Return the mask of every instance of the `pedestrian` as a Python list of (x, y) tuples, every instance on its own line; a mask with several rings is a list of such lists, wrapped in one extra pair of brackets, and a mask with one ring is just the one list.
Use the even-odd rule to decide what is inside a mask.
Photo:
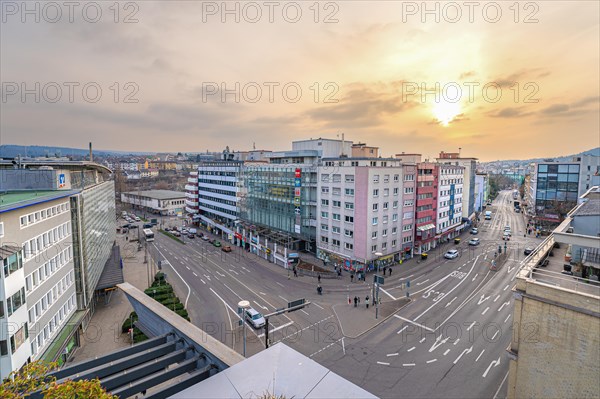
[(357, 303), (360, 304), (360, 297), (357, 297)]
[(369, 298), (368, 294), (365, 298), (366, 307), (368, 310), (369, 306)]
[(347, 298), (348, 300), (348, 305), (351, 305), (351, 300), (349, 296), (349, 294)]
[(392, 273), (392, 269), (390, 266), (389, 271), (389, 275), (390, 277)]
[(318, 279), (318, 280), (319, 285), (321, 281), (321, 277), (319, 273), (317, 277)]
[(354, 300), (354, 307), (357, 307), (358, 299), (355, 295)]
[(294, 277), (298, 277), (297, 270), (295, 266), (293, 269), (293, 271)]
[(352, 283), (354, 278), (354, 274), (351, 274), (350, 277), (351, 283)]
[(383, 269), (383, 274), (385, 277), (387, 269), (385, 266)]

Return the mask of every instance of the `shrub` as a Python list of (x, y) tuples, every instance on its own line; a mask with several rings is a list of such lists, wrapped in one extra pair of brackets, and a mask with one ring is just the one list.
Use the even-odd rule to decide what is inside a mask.
[(187, 310), (183, 309), (184, 310), (179, 310), (174, 312), (176, 313), (182, 317), (186, 318), (188, 317), (188, 313)]
[(176, 304), (180, 303), (180, 301), (178, 297), (174, 296), (172, 297), (170, 297), (163, 300), (159, 300), (160, 303), (166, 306), (171, 306), (172, 304)]

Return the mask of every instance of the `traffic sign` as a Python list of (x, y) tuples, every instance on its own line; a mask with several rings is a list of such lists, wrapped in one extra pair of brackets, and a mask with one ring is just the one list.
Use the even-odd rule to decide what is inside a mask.
[(384, 276), (374, 275), (374, 283), (376, 283), (380, 285), (383, 285), (384, 283)]

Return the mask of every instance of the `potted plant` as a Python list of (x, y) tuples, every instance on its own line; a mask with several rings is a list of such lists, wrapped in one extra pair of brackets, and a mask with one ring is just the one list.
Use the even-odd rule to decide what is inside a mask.
[(580, 261), (576, 263), (574, 268), (573, 271), (573, 276), (578, 277), (582, 277), (583, 275), (583, 263)]
[(572, 258), (571, 250), (572, 248), (570, 244), (567, 249), (567, 251), (565, 255), (565, 260), (566, 262), (570, 262)]

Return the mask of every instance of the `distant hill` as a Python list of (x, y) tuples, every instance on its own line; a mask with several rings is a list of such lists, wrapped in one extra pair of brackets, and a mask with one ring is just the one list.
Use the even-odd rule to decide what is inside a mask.
[(573, 157), (584, 155), (589, 155), (596, 156), (600, 157), (600, 146), (577, 154), (568, 155), (564, 156), (551, 156), (540, 158), (535, 158), (523, 160), (500, 160), (481, 163), (487, 165), (507, 164), (512, 165), (525, 165), (531, 163), (538, 162), (542, 161), (546, 159), (552, 159), (561, 162), (566, 162), (572, 160)]
[[(89, 155), (89, 149), (81, 149), (65, 147), (36, 146), (10, 145), (0, 145), (0, 158), (14, 158), (20, 155), (24, 157), (36, 157), (53, 156), (57, 155), (62, 156), (75, 156), (79, 157)], [(154, 154), (149, 152), (132, 152), (108, 150), (97, 150), (93, 150), (94, 155), (102, 156), (121, 155), (139, 155)]]

